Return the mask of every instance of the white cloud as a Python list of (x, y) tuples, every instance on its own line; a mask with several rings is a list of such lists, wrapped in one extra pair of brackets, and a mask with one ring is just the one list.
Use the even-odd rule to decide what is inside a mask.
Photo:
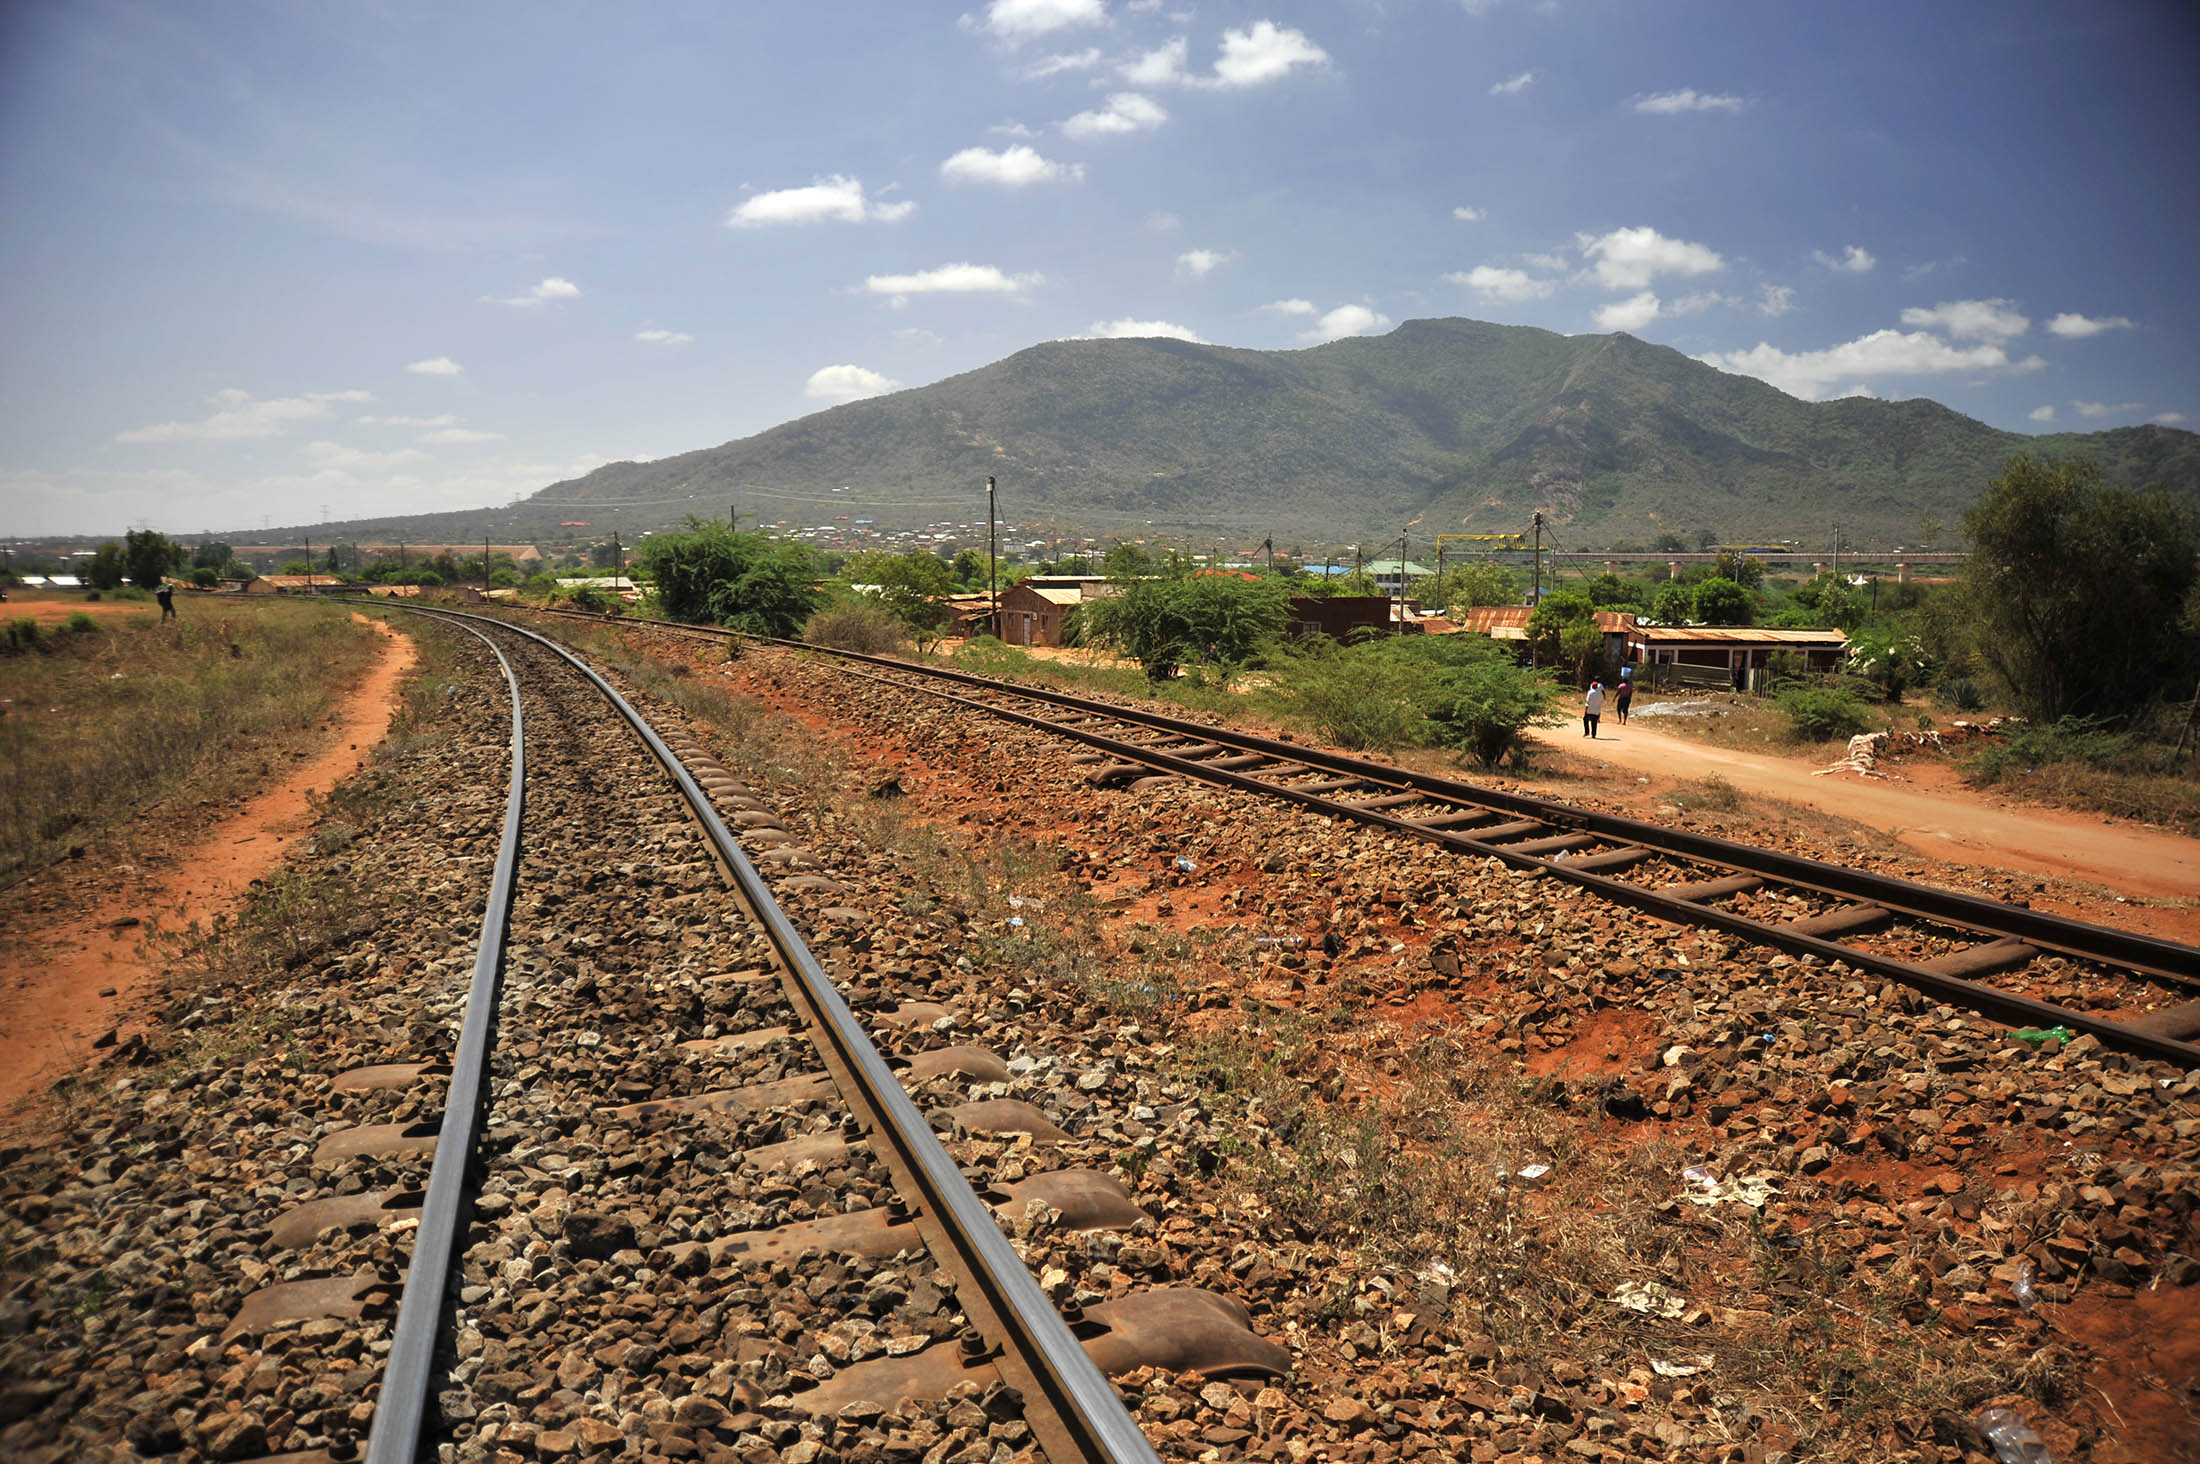
[(1381, 330), (1392, 324), (1388, 317), (1365, 306), (1349, 304), (1337, 307), (1322, 315), (1311, 328), (1301, 334), (1300, 340), (1310, 343), (1321, 343)]
[(691, 343), (694, 338), (691, 334), (655, 327), (648, 327), (636, 332), (634, 339), (639, 342), (667, 346)]
[(940, 168), (941, 176), (951, 182), (988, 184), (1014, 188), (1038, 183), (1082, 180), (1082, 165), (1063, 165), (1047, 159), (1027, 145), (1016, 144), (996, 152), (982, 147), (966, 148), (944, 161)]
[(2143, 409), (2145, 404), (2140, 402), (2108, 403), (2089, 401), (2074, 401), (2073, 406), (2081, 417), (2092, 419), (2135, 412)]
[(1101, 338), (1165, 338), (1200, 344), (1205, 343), (1200, 336), (1188, 328), (1167, 321), (1124, 318), (1106, 322), (1096, 322), (1091, 328), (1091, 335)]
[(1330, 56), (1301, 32), (1264, 19), (1243, 30), (1226, 30), (1222, 37), (1220, 52), (1214, 66), (1214, 85), (1227, 88), (1245, 88), (1281, 79), (1300, 66), (1318, 68), (1330, 65)]
[(1594, 312), (1594, 318), (1599, 326), (1607, 330), (1620, 331), (1637, 330), (1655, 320), (1660, 313), (1660, 301), (1655, 293), (1645, 290), (1630, 298), (1603, 306)]
[(1815, 262), (1829, 270), (1859, 274), (1869, 272), (1874, 268), (1877, 262), (1875, 256), (1860, 246), (1851, 244), (1837, 257), (1820, 250), (1813, 251), (1812, 257)]
[(330, 441), (315, 441), (307, 444), (302, 451), (312, 468), (321, 471), (370, 471), (383, 470), (402, 463), (427, 460), (428, 455), (410, 447), (384, 452), (363, 451)]
[(1739, 112), (1747, 105), (1744, 99), (1735, 95), (1700, 93), (1688, 88), (1643, 96), (1635, 101), (1634, 108), (1639, 114), (1670, 115), (1698, 111), (1716, 111)]
[(1170, 212), (1156, 212), (1149, 215), (1146, 221), (1147, 228), (1157, 232), (1173, 232), (1179, 229), (1182, 221), (1178, 215)]
[(360, 416), (354, 420), (361, 425), (374, 425), (431, 428), (451, 426), (455, 423), (455, 416), (449, 413), (430, 417), (410, 416)]
[(839, 364), (821, 368), (808, 378), (804, 391), (805, 397), (846, 402), (875, 396), (899, 389), (903, 383), (872, 370), (851, 364)]
[(117, 432), (114, 440), (126, 443), (158, 443), (184, 441), (217, 441), (262, 438), (280, 435), (291, 422), (316, 420), (328, 417), (336, 404), (372, 401), (372, 394), (360, 389), (271, 399), (255, 399), (245, 392), (232, 388), (217, 393), (210, 399), (217, 410), (207, 417), (191, 421), (176, 420)]
[(1063, 73), (1093, 69), (1102, 63), (1103, 53), (1097, 48), (1089, 48), (1079, 52), (1049, 54), (1027, 65), (1022, 74), (1026, 80), (1040, 80)]
[(1476, 222), (1486, 218), (1486, 210), (1468, 206), (1462, 205), (1454, 207), (1451, 211), (1452, 217), (1456, 220), (1462, 222)]
[(1815, 351), (1789, 353), (1764, 342), (1748, 350), (1709, 353), (1696, 358), (1721, 370), (1754, 376), (1797, 397), (1823, 400), (1838, 381), (1872, 377), (1933, 375), (1945, 373), (2032, 369), (2033, 358), (2013, 364), (1998, 344), (1957, 347), (1930, 333), (1882, 329), (1850, 342)]
[(1106, 0), (990, 0), (981, 21), (965, 15), (963, 23), (981, 28), (1001, 39), (1013, 43), (1073, 27), (1107, 24)]
[(1794, 288), (1782, 285), (1767, 284), (1761, 287), (1757, 308), (1760, 314), (1773, 318), (1783, 316), (1794, 309)]
[(2127, 317), (2118, 316), (2091, 318), (2079, 313), (2061, 313), (2052, 317), (2047, 324), (2048, 331), (2056, 336), (2071, 339), (2089, 338), (2107, 331), (2133, 328), (2133, 322)]
[(440, 356), (410, 363), (404, 369), (407, 373), (438, 376), (455, 376), (461, 374), (464, 368), (447, 356)]
[(1176, 261), (1176, 270), (1180, 275), (1196, 278), (1204, 277), (1236, 257), (1234, 251), (1219, 251), (1207, 249), (1193, 249), (1180, 254)]
[(993, 134), (1021, 139), (1033, 139), (1041, 135), (1037, 130), (1017, 121), (989, 125), (988, 131)]
[(2007, 300), (1997, 299), (1940, 302), (1931, 308), (1910, 307), (1901, 311), (1901, 323), (1912, 327), (1944, 329), (1951, 338), (2000, 343), (2021, 335), (2029, 329), (2030, 321)]
[(1489, 96), (1504, 96), (1517, 95), (1533, 84), (1538, 74), (1533, 69), (1522, 72), (1506, 80), (1493, 84), (1489, 89)]
[(1517, 302), (1545, 298), (1552, 294), (1556, 286), (1554, 280), (1534, 278), (1522, 270), (1488, 265), (1479, 265), (1468, 271), (1448, 273), (1442, 277), (1447, 282), (1465, 286), (1490, 301)]
[(1857, 383), (1837, 394), (1836, 399), (1843, 399), (1860, 398), (1870, 400), (1879, 400), (1878, 394), (1867, 383)]
[(2187, 419), (2186, 414), (2175, 411), (2167, 411), (2156, 415), (2150, 419), (2154, 423), (2166, 425), (2176, 425), (2184, 423)]
[(449, 444), (466, 444), (502, 440), (503, 433), (453, 426), (424, 434), (416, 440), (424, 444), (438, 445)]
[(1692, 293), (1674, 300), (1665, 305), (1661, 313), (1667, 317), (1686, 317), (1717, 306), (1736, 306), (1742, 303), (1739, 299), (1714, 291), (1707, 290)]
[(864, 287), (872, 294), (890, 296), (898, 306), (910, 295), (939, 293), (960, 294), (982, 293), (1019, 295), (1028, 287), (1044, 282), (1038, 273), (1010, 275), (993, 266), (955, 263), (930, 270), (907, 274), (869, 276)]
[(1725, 264), (1721, 256), (1704, 245), (1662, 236), (1652, 227), (1621, 228), (1599, 237), (1579, 236), (1582, 252), (1593, 260), (1592, 272), (1599, 283), (1613, 290), (1641, 290), (1649, 286), (1655, 276), (1663, 274), (1695, 276), (1721, 270)]
[(1187, 80), (1188, 40), (1178, 35), (1159, 47), (1139, 54), (1120, 68), (1122, 78), (1133, 85), (1149, 87), (1183, 83)]
[(817, 179), (810, 185), (755, 194), (732, 209), (725, 220), (726, 227), (745, 228), (811, 224), (821, 222), (893, 222), (908, 216), (915, 208), (914, 202), (884, 202), (868, 198), (861, 180), (837, 174)]
[(1062, 122), (1059, 127), (1064, 135), (1080, 140), (1133, 133), (1158, 127), (1168, 120), (1166, 111), (1148, 98), (1138, 93), (1125, 92), (1111, 95), (1105, 108), (1078, 113)]
[(1531, 253), (1523, 256), (1526, 263), (1535, 268), (1553, 272), (1566, 270), (1572, 262), (1566, 255), (1555, 253)]
[(559, 277), (547, 277), (523, 293), (513, 297), (481, 297), (484, 303), (494, 303), (519, 308), (535, 308), (549, 302), (579, 298), (582, 292), (569, 280)]
[(916, 327), (894, 328), (890, 333), (897, 339), (921, 342), (926, 344), (935, 345), (944, 343), (944, 337), (928, 329)]
[(1262, 311), (1288, 316), (1312, 316), (1318, 313), (1318, 308), (1313, 302), (1300, 298), (1291, 298), (1274, 301), (1256, 308)]
[(2037, 422), (2052, 422), (2056, 416), (2056, 408), (2051, 404), (2045, 404), (2030, 411), (2027, 415), (2029, 420)]

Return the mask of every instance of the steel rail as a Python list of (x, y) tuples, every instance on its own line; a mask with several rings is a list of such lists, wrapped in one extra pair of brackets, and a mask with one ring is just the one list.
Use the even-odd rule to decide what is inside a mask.
[(919, 1196), (1002, 1328), (1074, 1452), (1066, 1458), (1042, 1437), (1055, 1464), (1075, 1458), (1098, 1464), (1159, 1464), (1156, 1455), (1114, 1389), (1056, 1310), (913, 1102), (688, 769), (642, 715), (598, 672), (568, 648), (525, 627), (491, 621), (558, 654), (596, 687), (670, 773), (697, 820), (807, 1001), (821, 1017), (823, 1033), (862, 1091), (848, 1096), (872, 1109), (872, 1133), (889, 1144), (920, 1191)]
[[(642, 622), (712, 638), (750, 640), (962, 685), (1220, 745), (1414, 794), (1475, 805), (1832, 895), (1868, 901), (1900, 914), (1981, 934), (2019, 939), (2036, 947), (2186, 985), (2200, 983), (2200, 949), (1760, 848), (1338, 754), (1258, 735), (894, 658), (736, 632)], [(1092, 746), (1146, 766), (1247, 792), (1284, 798), (1316, 810), (1546, 874), (1676, 923), (1709, 926), (1776, 949), (1846, 963), (2013, 1025), (2057, 1026), (2094, 1036), (2106, 1046), (2190, 1068), (2200, 1068), (2200, 1045), (2034, 998), (1580, 868), (1571, 860), (1546, 858), (1257, 777), (975, 699), (870, 675), (873, 679)], [(607, 617), (575, 616), (600, 625)]]
[(504, 652), (489, 635), (471, 625), (462, 626), (489, 647), (506, 677), (511, 717), (510, 782), (500, 848), (484, 910), (463, 1025), (446, 1095), (443, 1117), (368, 1441), (366, 1464), (412, 1464), (418, 1457), (428, 1401), (434, 1389), (436, 1349), (452, 1267), (465, 1220), (467, 1173), (473, 1155), (500, 995), (505, 936), (516, 875), (525, 792), (524, 723), (517, 676)]

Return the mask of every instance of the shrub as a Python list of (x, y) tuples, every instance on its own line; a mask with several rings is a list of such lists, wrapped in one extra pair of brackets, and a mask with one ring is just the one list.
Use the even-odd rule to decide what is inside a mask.
[(1800, 739), (1821, 741), (1848, 737), (1873, 729), (1873, 720), (1867, 708), (1851, 696), (1839, 691), (1819, 689), (1796, 689), (1782, 694), (1777, 700), (1779, 707), (1789, 718), (1793, 735)]
[(1961, 711), (1973, 711), (1981, 709), (1984, 704), (1983, 695), (1975, 683), (1968, 677), (1959, 676), (1941, 682), (1936, 691), (1936, 696), (1945, 705)]
[(2107, 769), (2132, 750), (2132, 737), (2109, 730), (2101, 720), (2069, 716), (2052, 724), (2023, 724), (1997, 741), (1990, 742), (1965, 762), (1964, 770), (1970, 781), (1991, 784), (2015, 772), (2045, 765), (2072, 763)]
[(803, 626), (802, 638), (811, 643), (865, 654), (882, 655), (893, 654), (905, 648), (909, 633), (908, 628), (898, 616), (876, 603), (853, 602), (831, 606), (812, 615)]
[(17, 655), (40, 648), (41, 643), (40, 629), (36, 620), (29, 617), (19, 617), (11, 620), (0, 633), (0, 654)]
[(192, 583), (201, 588), (212, 588), (219, 583), (219, 572), (211, 567), (201, 566), (194, 569), (191, 574)]
[(67, 628), (70, 632), (80, 634), (97, 632), (98, 627), (96, 621), (86, 611), (78, 610), (71, 612), (66, 623)]
[(1388, 751), (1425, 742), (1430, 729), (1422, 697), (1424, 674), (1384, 645), (1368, 644), (1346, 648), (1324, 638), (1298, 650), (1281, 653), (1268, 664), (1278, 688), (1291, 697), (1300, 716), (1326, 741), (1347, 749)]
[(1508, 651), (1492, 642), (1461, 636), (1446, 639), (1470, 643), (1460, 648), (1478, 653), (1458, 661), (1437, 682), (1428, 714), (1441, 744), (1464, 752), (1492, 769), (1510, 757), (1518, 762), (1526, 753), (1525, 727), (1556, 722), (1549, 708), (1556, 689), (1547, 679), (1516, 663)]

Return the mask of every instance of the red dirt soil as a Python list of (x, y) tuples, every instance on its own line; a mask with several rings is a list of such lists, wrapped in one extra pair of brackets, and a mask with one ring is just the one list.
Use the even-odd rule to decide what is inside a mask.
[(2082, 813), (2034, 807), (2001, 806), (1965, 788), (1950, 770), (1911, 759), (1898, 765), (1900, 780), (1869, 778), (1848, 771), (1822, 774), (1801, 761), (1724, 748), (1655, 730), (1636, 721), (1620, 727), (1608, 715), (1594, 742), (1582, 737), (1577, 725), (1533, 730), (1536, 739), (1554, 748), (1658, 779), (1695, 780), (1720, 776), (1742, 793), (1776, 798), (1863, 823), (1928, 856), (1950, 861), (2102, 883), (2131, 894), (2178, 899), (2200, 892), (2200, 841)]
[[(306, 830), (312, 799), (356, 772), (383, 735), (397, 702), (400, 680), (417, 658), (414, 643), (384, 623), (353, 615), (388, 640), (378, 660), (341, 706), (330, 746), (280, 784), (260, 794), (189, 847), (167, 847), (140, 862), (133, 887), (117, 893), (113, 877), (83, 891), (80, 915), (40, 930), (0, 955), (0, 1110), (0, 1130), (20, 1127), (24, 1101), (89, 1063), (102, 1033), (129, 1031), (135, 997), (156, 985), (162, 969), (142, 945), (143, 920), (155, 914), (171, 929), (206, 922), (238, 901), (252, 882), (268, 873)], [(64, 865), (36, 878), (87, 884), (83, 872)]]

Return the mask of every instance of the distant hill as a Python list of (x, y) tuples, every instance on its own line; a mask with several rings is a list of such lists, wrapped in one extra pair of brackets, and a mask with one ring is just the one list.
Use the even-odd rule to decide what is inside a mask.
[[(699, 513), (732, 508), (805, 524), (862, 516), (886, 525), (983, 518), (982, 478), (999, 477), (1003, 519), (1108, 535), (1136, 533), (1146, 524), (1194, 533), (1372, 542), (1400, 531), (1519, 530), (1541, 509), (1569, 548), (1712, 528), (1728, 540), (1823, 535), (1836, 520), (1853, 542), (1914, 542), (1922, 514), (1955, 528), (1961, 513), (2012, 452), (2091, 456), (2112, 480), (2200, 496), (2200, 435), (2156, 426), (2030, 437), (1996, 429), (1928, 400), (1808, 402), (1624, 334), (1580, 336), (1459, 319), (1434, 319), (1299, 351), (1263, 352), (1158, 339), (1053, 341), (933, 385), (834, 408), (741, 439), (654, 462), (612, 464), (491, 515), (503, 534), (590, 514), (586, 506), (696, 497)], [(643, 526), (680, 509), (626, 508)]]

